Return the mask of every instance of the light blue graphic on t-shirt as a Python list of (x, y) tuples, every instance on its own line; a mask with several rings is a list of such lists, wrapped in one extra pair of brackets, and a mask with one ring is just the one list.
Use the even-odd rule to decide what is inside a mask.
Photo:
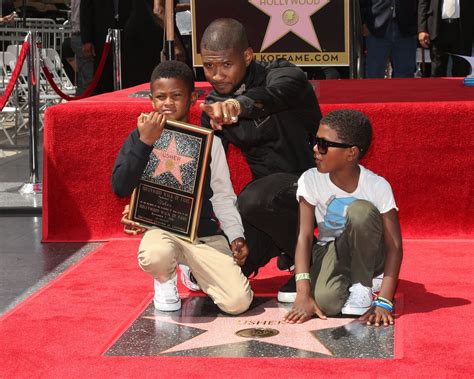
[(349, 205), (357, 199), (353, 197), (341, 198), (332, 197), (328, 202), (326, 211), (323, 222), (318, 224), (319, 232), (318, 240), (323, 241), (327, 241), (332, 240), (342, 234), (344, 230), (346, 224), (347, 218), (347, 209)]

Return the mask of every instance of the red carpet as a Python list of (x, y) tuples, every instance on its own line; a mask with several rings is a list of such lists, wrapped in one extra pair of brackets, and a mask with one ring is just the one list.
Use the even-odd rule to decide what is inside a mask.
[[(474, 336), (470, 323), (473, 312), (474, 289), (472, 284), (474, 241), (430, 241), (410, 240), (405, 242), (405, 256), (399, 289), (404, 298), (403, 314), (395, 323), (396, 358), (392, 360), (367, 359), (241, 358), (118, 357), (101, 356), (104, 352), (148, 304), (152, 296), (151, 279), (137, 268), (135, 253), (137, 240), (111, 242), (100, 248), (0, 319), (0, 377), (10, 378), (29, 377), (61, 378), (104, 377), (252, 377), (264, 376), (281, 377), (459, 377), (474, 377), (472, 340)], [(274, 292), (286, 277), (269, 278), (276, 274), (273, 270), (274, 264), (270, 264), (252, 284), (258, 294)]]
[[(351, 107), (365, 112), (371, 119), (374, 129), (374, 141), (368, 156), (363, 162), (367, 167), (384, 176), (391, 182), (399, 206), (403, 236), (413, 238), (472, 238), (474, 231), (473, 211), (474, 153), (474, 88), (463, 87), (460, 79), (401, 79), (388, 82), (383, 80), (326, 81), (318, 83), (317, 91), (324, 114), (333, 109)], [(147, 85), (48, 108), (45, 117), (43, 219), (43, 240), (47, 242), (106, 240), (123, 237), (119, 221), (124, 202), (116, 198), (111, 191), (110, 176), (117, 153), (126, 136), (136, 126), (136, 119), (140, 112), (151, 110), (147, 99), (130, 99), (128, 95)], [(237, 193), (251, 178), (239, 152), (234, 151), (229, 163)], [(191, 122), (199, 122), (199, 113), (193, 110)]]

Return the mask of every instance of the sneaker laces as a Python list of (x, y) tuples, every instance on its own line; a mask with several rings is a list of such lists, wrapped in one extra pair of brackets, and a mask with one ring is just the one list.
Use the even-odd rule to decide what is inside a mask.
[(166, 282), (162, 283), (155, 279), (155, 295), (159, 297), (160, 298), (167, 300), (171, 299), (176, 301), (176, 299), (180, 297), (179, 296), (177, 288), (177, 281), (176, 274), (174, 277)]
[[(364, 307), (370, 306), (372, 299), (372, 292), (370, 287), (364, 287), (361, 283), (357, 283), (352, 285), (349, 289), (350, 294), (345, 304), (347, 305), (350, 304), (351, 306)], [(370, 299), (370, 304), (366, 304), (368, 299)]]

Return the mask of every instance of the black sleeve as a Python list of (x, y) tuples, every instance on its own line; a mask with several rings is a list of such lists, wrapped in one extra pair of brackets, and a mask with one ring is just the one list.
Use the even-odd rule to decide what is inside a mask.
[(299, 67), (293, 66), (272, 68), (267, 74), (265, 86), (250, 88), (242, 95), (237, 97), (241, 105), (241, 116), (253, 119), (270, 115), (300, 105), (302, 97), (305, 92), (303, 88), (309, 84), (303, 71)]
[(80, 26), (81, 38), (83, 44), (88, 42), (92, 43), (94, 40), (94, 11), (93, 0), (81, 0), (80, 7)]
[(152, 146), (148, 146), (139, 139), (139, 134), (137, 128), (130, 133), (120, 150), (113, 169), (112, 176), (112, 187), (113, 191), (117, 196), (122, 197), (130, 196), (134, 189), (138, 184), (140, 178), (148, 162), (150, 154), (153, 148)]
[(368, 7), (367, 0), (360, 0), (359, 3), (360, 7), (361, 23), (367, 25), (367, 15)]
[(418, 32), (428, 32), (427, 21), (427, 15), (430, 4), (430, 0), (419, 0), (418, 3)]

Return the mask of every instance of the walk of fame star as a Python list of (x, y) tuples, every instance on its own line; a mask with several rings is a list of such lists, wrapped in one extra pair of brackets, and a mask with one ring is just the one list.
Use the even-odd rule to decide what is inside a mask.
[[(146, 318), (161, 322), (201, 329), (203, 333), (198, 335), (161, 352), (163, 355), (188, 350), (214, 347), (240, 343), (252, 340), (267, 344), (296, 349), (328, 356), (332, 356), (331, 352), (312, 334), (318, 330), (330, 327), (339, 327), (351, 323), (354, 319), (332, 319), (328, 320), (312, 319), (302, 324), (289, 324), (283, 321), (284, 315), (288, 312), (287, 308), (279, 306), (275, 299), (271, 299), (241, 315), (232, 317), (228, 316), (216, 317), (203, 316), (183, 317), (177, 318), (168, 314), (156, 312), (154, 316), (143, 316)], [(246, 328), (269, 328), (278, 331), (278, 334), (266, 338), (252, 337), (241, 337), (235, 333)]]
[(177, 148), (176, 143), (175, 136), (173, 135), (168, 146), (165, 150), (161, 150), (153, 148), (152, 153), (159, 159), (159, 163), (156, 168), (153, 174), (153, 178), (166, 172), (170, 172), (182, 186), (183, 183), (180, 169), (180, 165), (181, 166), (194, 160), (194, 158), (181, 155), (177, 152)]
[(288, 33), (292, 32), (305, 41), (319, 50), (322, 50), (311, 19), (311, 16), (330, 2), (330, 0), (308, 1), (301, 5), (301, 1), (269, 2), (258, 0), (248, 0), (251, 4), (258, 8), (263, 12), (270, 16), (270, 20), (260, 51), (264, 51), (268, 47)]

